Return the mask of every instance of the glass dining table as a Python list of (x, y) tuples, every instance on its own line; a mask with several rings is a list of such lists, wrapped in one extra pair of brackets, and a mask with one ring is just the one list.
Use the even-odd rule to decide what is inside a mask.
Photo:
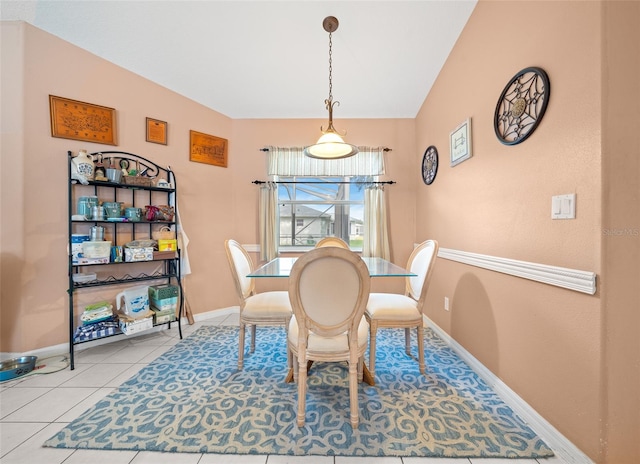
[[(415, 276), (417, 275), (387, 260), (377, 257), (361, 257), (368, 269), (370, 277), (400, 277)], [(289, 277), (293, 265), (297, 258), (295, 257), (277, 257), (251, 272), (247, 277), (259, 278), (264, 277)]]
[[(417, 275), (400, 266), (396, 265), (389, 261), (378, 257), (362, 257), (369, 271), (370, 277), (412, 277)], [(277, 257), (247, 275), (247, 277), (258, 278), (264, 278), (268, 277), (283, 278), (289, 277), (293, 265), (297, 258), (295, 257)], [(365, 363), (363, 367), (363, 381), (370, 385), (375, 385), (375, 381)], [(293, 369), (290, 369), (285, 381), (286, 383), (294, 382)], [(313, 362), (309, 360), (308, 370)]]

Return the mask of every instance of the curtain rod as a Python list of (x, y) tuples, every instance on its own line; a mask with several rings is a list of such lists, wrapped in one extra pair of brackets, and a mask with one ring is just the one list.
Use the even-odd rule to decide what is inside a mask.
[[(386, 184), (391, 185), (397, 183), (394, 181), (374, 181), (370, 182), (362, 181), (331, 181), (327, 182), (321, 181), (297, 182), (298, 181), (273, 181), (273, 183), (278, 184), (332, 184)], [(253, 180), (252, 183), (258, 185), (268, 183), (268, 181)]]
[[(266, 148), (262, 148), (258, 149), (259, 151), (266, 152), (270, 151), (270, 149), (265, 147)], [(383, 149), (384, 152), (388, 152), (392, 151), (392, 149), (385, 147)]]

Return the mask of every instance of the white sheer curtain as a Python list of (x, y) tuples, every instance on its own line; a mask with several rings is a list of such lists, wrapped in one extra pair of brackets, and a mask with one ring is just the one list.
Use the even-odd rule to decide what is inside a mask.
[(278, 190), (277, 185), (273, 182), (267, 182), (260, 187), (259, 213), (260, 253), (261, 260), (268, 261), (276, 257), (278, 253), (278, 229)]
[(380, 257), (384, 259), (390, 260), (390, 250), (388, 230), (386, 200), (383, 186), (379, 185), (372, 185), (365, 188), (364, 199), (365, 204), (364, 211), (364, 238), (362, 256), (367, 257)]
[(268, 176), (303, 176), (307, 177), (322, 176), (379, 176), (385, 174), (384, 155), (385, 147), (358, 147), (360, 152), (352, 157), (334, 160), (325, 160), (307, 157), (303, 153), (304, 148), (298, 147), (289, 148), (275, 147), (268, 147)]

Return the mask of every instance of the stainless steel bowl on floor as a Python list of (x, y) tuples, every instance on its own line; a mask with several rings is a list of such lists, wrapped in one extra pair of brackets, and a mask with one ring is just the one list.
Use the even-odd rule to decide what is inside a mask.
[(37, 358), (36, 356), (24, 356), (22, 357), (16, 358), (2, 362), (0, 365), (0, 381), (10, 380), (19, 377), (28, 373), (34, 369)]

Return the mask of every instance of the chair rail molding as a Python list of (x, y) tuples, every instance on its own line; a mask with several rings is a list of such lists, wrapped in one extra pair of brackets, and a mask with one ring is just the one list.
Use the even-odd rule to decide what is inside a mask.
[(593, 295), (596, 291), (596, 274), (592, 272), (559, 267), (480, 254), (445, 248), (440, 247), (437, 257), (457, 262), (539, 282)]

